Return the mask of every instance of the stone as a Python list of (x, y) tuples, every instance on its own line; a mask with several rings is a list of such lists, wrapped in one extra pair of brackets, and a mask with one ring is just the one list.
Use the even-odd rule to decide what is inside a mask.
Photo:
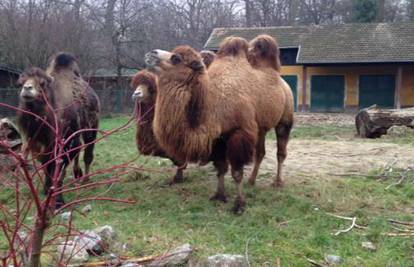
[(106, 243), (107, 244), (111, 244), (115, 241), (117, 241), (118, 237), (117, 233), (115, 231), (112, 226), (106, 225), (105, 226), (99, 227), (95, 229), (94, 230), (95, 233), (99, 235), (102, 239), (102, 241)]
[(367, 241), (369, 242), (362, 242), (362, 247), (367, 249), (370, 250), (375, 251), (377, 249), (375, 245), (371, 242)]
[(58, 256), (59, 258), (63, 253), (63, 258), (66, 259), (71, 259), (71, 262), (87, 262), (89, 259), (89, 255), (86, 249), (81, 246), (77, 243), (71, 240), (66, 243), (66, 246), (65, 243), (60, 244), (57, 248)]
[(83, 232), (79, 235), (74, 238), (74, 242), (78, 244), (82, 247), (86, 249), (87, 252), (91, 255), (99, 255), (103, 254), (105, 250), (103, 244), (101, 236), (97, 234), (97, 233), (93, 231), (88, 230)]
[(336, 265), (341, 263), (342, 262), (342, 258), (340, 256), (334, 255), (326, 255), (325, 260), (328, 264), (332, 265)]
[(65, 222), (69, 221), (71, 219), (72, 213), (70, 210), (69, 212), (65, 212), (61, 214), (61, 220)]
[(241, 255), (225, 254), (219, 254), (208, 257), (205, 266), (218, 267), (248, 267), (249, 265), (247, 262), (245, 257)]
[(414, 133), (413, 129), (408, 128), (410, 127), (404, 126), (392, 126), (387, 130), (387, 134), (386, 138), (394, 138), (403, 137), (411, 135), (413, 135)]
[(83, 212), (81, 213), (87, 214), (91, 212), (92, 210), (92, 206), (90, 204), (86, 205), (85, 207), (83, 207), (81, 211)]
[(166, 267), (181, 266), (188, 262), (190, 257), (193, 250), (193, 249), (190, 244), (185, 244), (179, 247), (178, 247), (171, 252), (167, 254), (167, 255), (148, 264), (145, 265), (148, 267)]

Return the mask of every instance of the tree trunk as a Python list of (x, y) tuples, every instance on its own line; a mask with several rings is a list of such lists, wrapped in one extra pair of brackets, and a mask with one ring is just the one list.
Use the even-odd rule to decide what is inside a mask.
[(360, 137), (367, 138), (378, 138), (382, 135), (386, 134), (388, 129), (393, 126), (406, 126), (414, 129), (414, 108), (400, 109), (380, 109), (375, 105), (368, 108), (362, 110), (357, 114), (356, 119), (356, 126), (357, 132)]
[(43, 244), (43, 240), (46, 227), (45, 223), (42, 219), (38, 218), (37, 219), (31, 242), (31, 251), (29, 261), (29, 267), (40, 267), (41, 265), (41, 257)]
[(250, 0), (244, 0), (245, 2), (245, 11), (246, 23), (246, 27), (252, 27), (252, 6), (251, 6), (252, 4)]

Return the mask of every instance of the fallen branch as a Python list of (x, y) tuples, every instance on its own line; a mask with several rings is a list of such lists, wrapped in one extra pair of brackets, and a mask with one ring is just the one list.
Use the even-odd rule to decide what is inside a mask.
[(392, 219), (387, 220), (391, 223), (403, 225), (410, 226), (414, 226), (414, 222), (410, 222), (400, 221)]
[(276, 260), (276, 267), (281, 267), (281, 262), (279, 256)]
[(407, 232), (402, 233), (384, 233), (381, 235), (392, 237), (400, 236), (403, 237), (414, 236), (414, 232)]
[(323, 265), (317, 262), (316, 261), (309, 258), (306, 258), (306, 260), (314, 266), (319, 267), (323, 267)]
[(247, 263), (249, 267), (252, 265), (250, 265), (249, 256), (249, 252), (248, 248), (250, 240), (249, 238), (246, 242), (245, 256), (246, 260)]
[(406, 178), (409, 171), (411, 171), (411, 168), (407, 168), (407, 170), (406, 170), (402, 173), (400, 173), (400, 177), (401, 176), (399, 180), (395, 183), (393, 183), (389, 185), (384, 189), (387, 190), (391, 187), (394, 186), (396, 186), (401, 185)]
[(348, 220), (352, 221), (351, 226), (347, 228), (342, 230), (338, 230), (334, 235), (336, 236), (342, 233), (346, 233), (350, 231), (355, 227), (356, 228), (362, 229), (366, 229), (368, 227), (362, 226), (361, 226), (356, 223), (357, 217), (347, 217), (334, 214), (326, 212), (326, 214), (337, 218)]

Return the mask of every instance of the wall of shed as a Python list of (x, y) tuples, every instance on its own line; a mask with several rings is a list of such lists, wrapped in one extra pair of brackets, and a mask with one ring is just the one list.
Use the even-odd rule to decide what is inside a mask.
[[(373, 65), (369, 66), (307, 66), (307, 82), (306, 86), (307, 90), (306, 104), (310, 108), (311, 98), (311, 79), (313, 75), (341, 75), (345, 76), (345, 108), (349, 110), (354, 110), (358, 109), (359, 103), (359, 75), (397, 75), (398, 65)], [(403, 70), (401, 92), (400, 98), (402, 107), (414, 106), (414, 65), (404, 65)], [(298, 87), (297, 89), (299, 106), (301, 107), (303, 95), (302, 88), (303, 66), (282, 66), (282, 75), (298, 75)]]

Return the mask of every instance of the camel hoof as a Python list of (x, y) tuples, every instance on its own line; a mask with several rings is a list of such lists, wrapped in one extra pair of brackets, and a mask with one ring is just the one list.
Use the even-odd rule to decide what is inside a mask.
[(256, 185), (255, 184), (255, 179), (251, 179), (251, 177), (248, 181), (248, 184), (252, 186)]
[(276, 190), (282, 190), (284, 186), (284, 182), (282, 181), (277, 181), (273, 183), (272, 182), (272, 187)]
[(245, 209), (246, 203), (245, 201), (240, 199), (236, 199), (234, 206), (232, 210), (232, 212), (236, 215), (240, 215), (244, 213)]
[(83, 173), (81, 169), (77, 169), (79, 170), (74, 170), (74, 175), (75, 179), (79, 179), (79, 178), (83, 177)]
[(185, 182), (185, 181), (184, 177), (179, 177), (175, 176), (169, 181), (168, 185), (171, 186), (178, 184), (181, 184)]
[(227, 197), (225, 194), (215, 193), (215, 196), (214, 194), (211, 198), (210, 196), (210, 201), (220, 201), (224, 203), (227, 203), (228, 202)]

